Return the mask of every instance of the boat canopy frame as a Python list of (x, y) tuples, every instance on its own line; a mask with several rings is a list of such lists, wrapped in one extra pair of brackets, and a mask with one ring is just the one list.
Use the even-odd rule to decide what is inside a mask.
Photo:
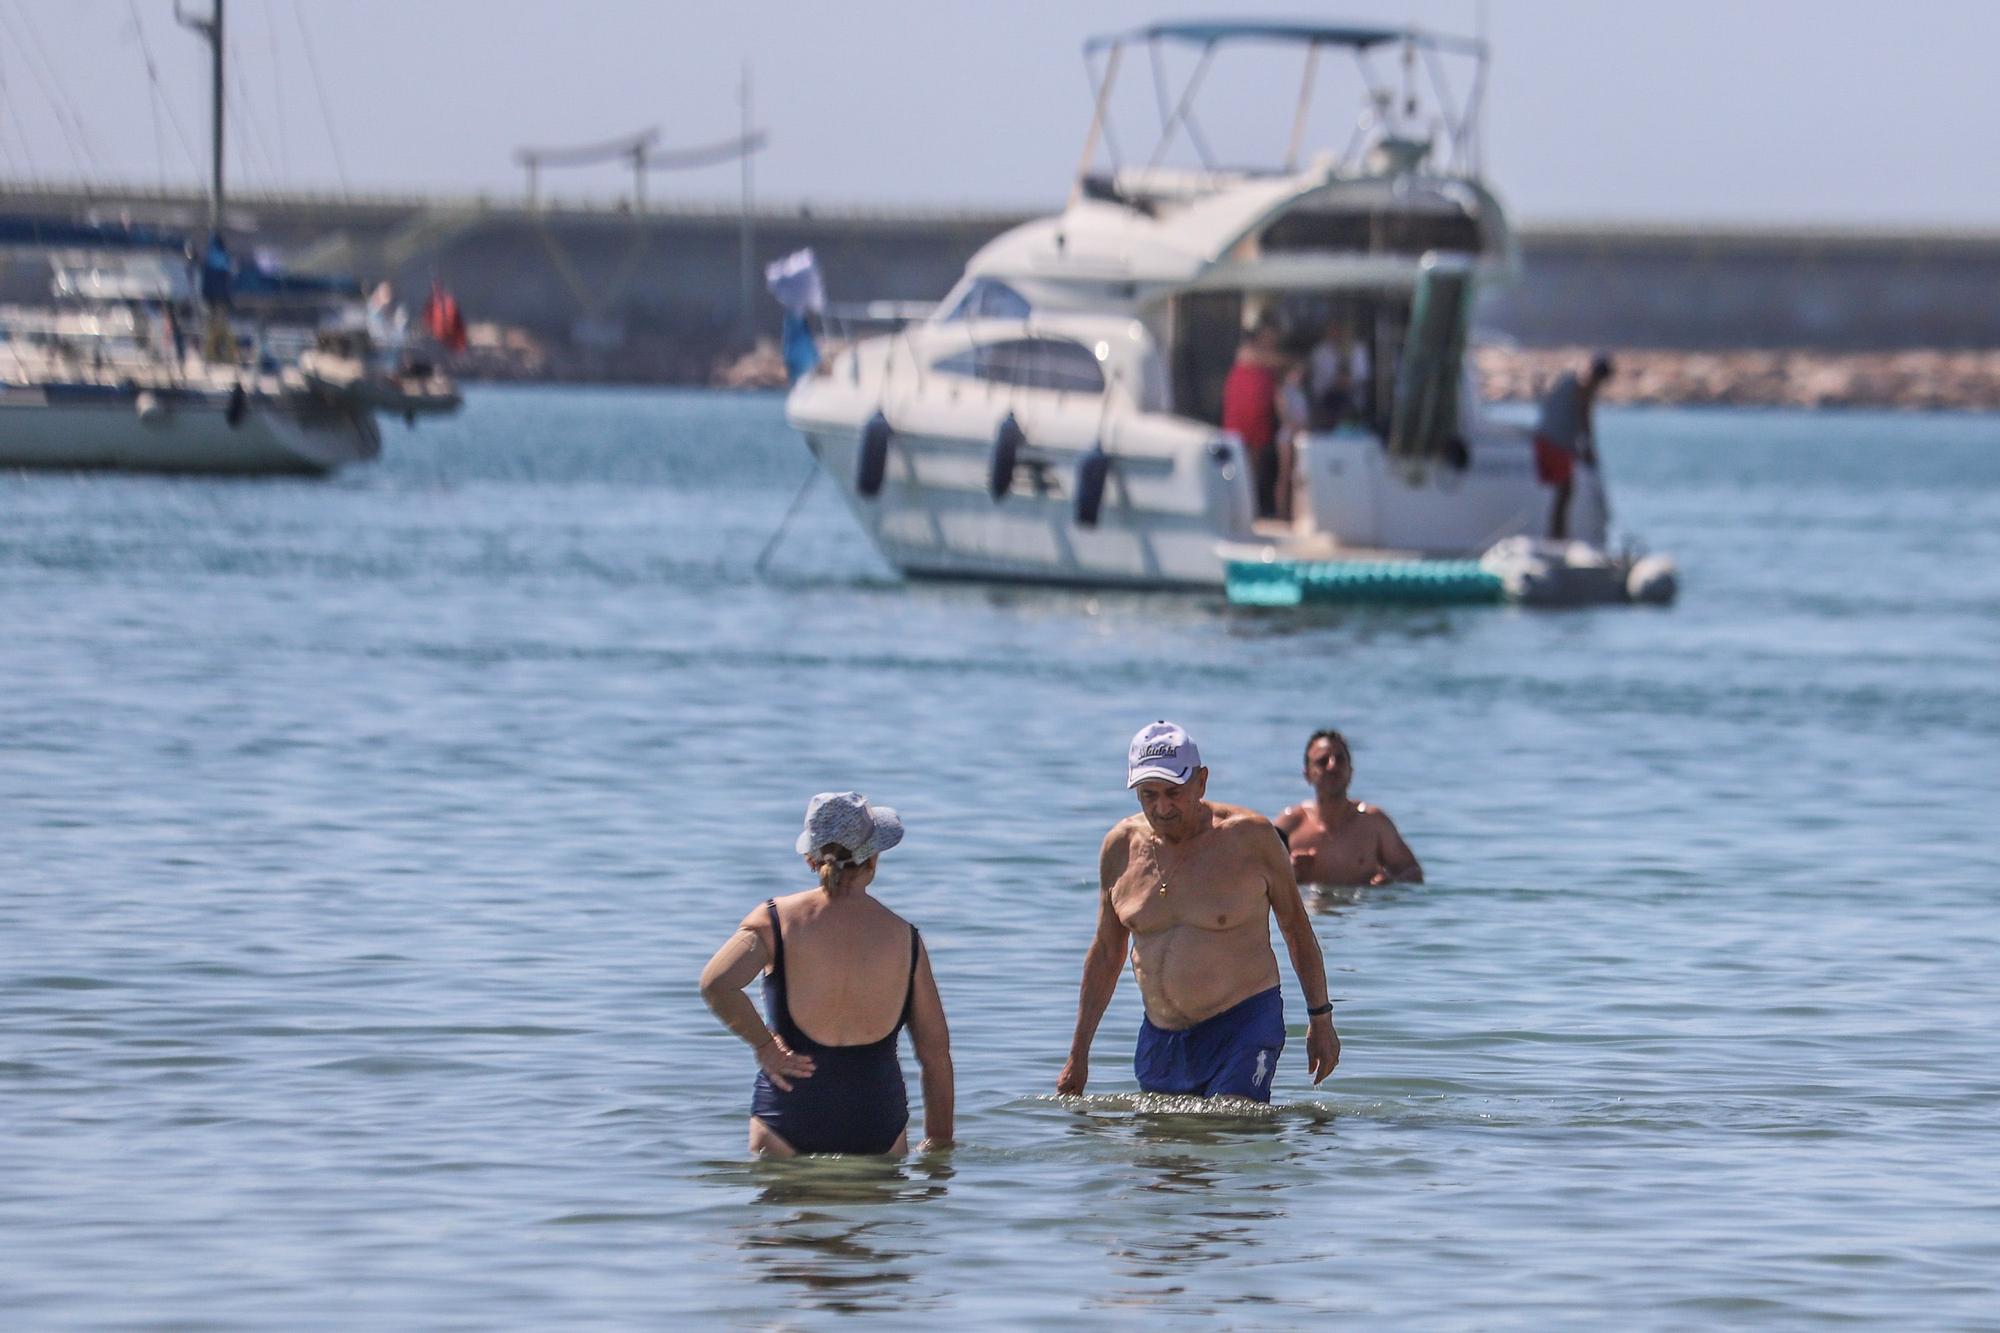
[[(1344, 173), (1357, 169), (1370, 146), (1387, 139), (1404, 139), (1421, 114), (1420, 89), (1426, 86), (1445, 131), (1445, 156), (1437, 168), (1441, 175), (1478, 178), (1483, 154), (1479, 127), (1487, 74), (1488, 48), (1485, 41), (1415, 28), (1293, 22), (1289, 21), (1170, 21), (1088, 38), (1082, 51), (1093, 91), (1094, 114), (1076, 175), (1075, 193), (1082, 196), (1101, 140), (1111, 156), (1114, 176), (1120, 154), (1110, 125), (1110, 98), (1126, 48), (1143, 44), (1147, 50), (1160, 120), (1159, 137), (1145, 165), (1152, 171), (1183, 132), (1207, 171), (1220, 171), (1195, 118), (1192, 105), (1217, 51), (1224, 45), (1251, 42), (1304, 46), (1306, 55), (1281, 172), (1297, 171), (1323, 49), (1348, 51), (1368, 93), (1362, 111), (1336, 168)], [(1194, 67), (1175, 95), (1160, 50), (1166, 43), (1197, 46), (1200, 52)], [(1400, 86), (1380, 74), (1370, 55), (1383, 46), (1400, 48)], [(1474, 67), (1464, 97), (1455, 96), (1446, 57), (1469, 57)]]

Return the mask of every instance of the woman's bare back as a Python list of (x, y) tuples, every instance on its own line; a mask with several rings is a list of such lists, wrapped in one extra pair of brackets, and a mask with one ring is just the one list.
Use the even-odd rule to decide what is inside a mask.
[(911, 926), (866, 893), (831, 899), (817, 889), (776, 899), (782, 932), (786, 994), (792, 1020), (811, 1040), (823, 1045), (862, 1045), (881, 1040), (892, 1031), (903, 1013), (911, 978)]

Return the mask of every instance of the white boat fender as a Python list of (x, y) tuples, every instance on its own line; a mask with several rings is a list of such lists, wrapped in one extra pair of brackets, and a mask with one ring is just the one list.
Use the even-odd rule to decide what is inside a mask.
[(247, 393), (239, 382), (231, 389), (224, 415), (227, 423), (232, 429), (240, 426), (247, 412)]
[(856, 467), (856, 492), (864, 498), (873, 498), (880, 494), (886, 472), (887, 452), (893, 431), (883, 412), (879, 408), (863, 426)]
[(142, 423), (155, 424), (163, 422), (167, 415), (167, 407), (158, 394), (150, 390), (142, 390), (134, 398), (134, 407), (138, 418)]
[(1025, 434), (1011, 410), (997, 427), (993, 449), (990, 456), (988, 484), (989, 494), (996, 503), (1004, 499), (1011, 489), (1021, 447), (1025, 444)]
[(1077, 526), (1084, 528), (1094, 528), (1098, 523), (1111, 460), (1100, 439), (1094, 441), (1091, 448), (1078, 461), (1074, 497), (1074, 520)]
[(1662, 555), (1648, 555), (1634, 562), (1627, 576), (1626, 587), (1627, 596), (1634, 603), (1643, 604), (1666, 605), (1675, 600), (1678, 591), (1677, 570), (1672, 559)]

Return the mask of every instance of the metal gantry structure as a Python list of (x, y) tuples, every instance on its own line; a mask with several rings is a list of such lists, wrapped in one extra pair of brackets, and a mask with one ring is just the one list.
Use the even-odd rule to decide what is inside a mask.
[(635, 217), (647, 212), (647, 172), (657, 170), (689, 170), (736, 161), (741, 164), (741, 194), (739, 228), (740, 270), (740, 316), (745, 336), (752, 330), (755, 283), (752, 210), (752, 156), (767, 146), (768, 134), (752, 127), (750, 71), (746, 63), (740, 87), (741, 132), (728, 138), (695, 146), (660, 149), (661, 128), (653, 125), (632, 134), (584, 144), (555, 147), (518, 147), (513, 160), (526, 171), (526, 204), (531, 213), (540, 207), (541, 174), (544, 169), (594, 166), (610, 162), (628, 162), (633, 174), (632, 206)]
[(660, 130), (656, 125), (633, 134), (587, 144), (558, 147), (517, 147), (514, 160), (526, 170), (526, 200), (531, 209), (539, 206), (542, 169), (591, 166), (614, 161), (628, 162), (633, 172), (633, 202), (636, 212), (645, 210), (647, 173), (651, 170), (687, 170), (739, 160), (745, 163), (746, 178), (750, 156), (766, 147), (767, 136), (762, 130), (748, 130), (726, 139), (690, 147), (659, 149)]

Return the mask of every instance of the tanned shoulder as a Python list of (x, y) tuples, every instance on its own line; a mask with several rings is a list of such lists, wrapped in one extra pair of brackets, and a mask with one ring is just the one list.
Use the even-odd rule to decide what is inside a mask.
[(1100, 870), (1107, 884), (1122, 873), (1129, 859), (1134, 827), (1140, 817), (1135, 815), (1123, 819), (1107, 832), (1100, 848)]
[(1115, 846), (1127, 846), (1143, 822), (1143, 815), (1135, 814), (1123, 818), (1108, 831), (1103, 842), (1103, 847), (1107, 852)]
[(1214, 825), (1219, 830), (1239, 836), (1242, 831), (1251, 829), (1272, 830), (1272, 821), (1259, 812), (1245, 807), (1210, 802)]
[(1232, 824), (1246, 820), (1258, 823), (1269, 823), (1268, 818), (1256, 810), (1241, 806), (1211, 801), (1208, 804), (1218, 824)]

